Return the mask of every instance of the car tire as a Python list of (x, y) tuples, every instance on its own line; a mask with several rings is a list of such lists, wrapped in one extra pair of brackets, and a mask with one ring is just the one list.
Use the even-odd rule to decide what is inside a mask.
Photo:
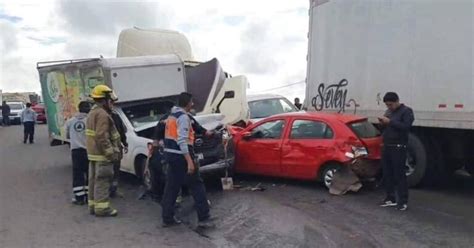
[(327, 188), (329, 188), (332, 182), (335, 172), (341, 168), (341, 164), (331, 163), (324, 166), (319, 176), (319, 181)]
[[(420, 185), (424, 179), (427, 169), (427, 152), (426, 154), (427, 149), (423, 142), (419, 138), (413, 134), (409, 134), (409, 137), (407, 149), (406, 172), (407, 178), (407, 182), (409, 187), (414, 187)], [(434, 163), (430, 165), (434, 168)]]

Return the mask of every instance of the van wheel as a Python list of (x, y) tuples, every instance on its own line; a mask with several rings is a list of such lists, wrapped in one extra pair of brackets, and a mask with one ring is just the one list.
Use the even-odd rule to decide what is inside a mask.
[(427, 169), (427, 157), (425, 145), (421, 141), (418, 137), (410, 133), (408, 142), (407, 151), (407, 157), (405, 165), (408, 185), (410, 187), (414, 187), (420, 184), (422, 181)]
[(325, 187), (329, 188), (331, 185), (335, 174), (341, 167), (341, 165), (334, 163), (332, 163), (325, 166), (320, 174), (319, 179), (319, 181), (323, 183)]

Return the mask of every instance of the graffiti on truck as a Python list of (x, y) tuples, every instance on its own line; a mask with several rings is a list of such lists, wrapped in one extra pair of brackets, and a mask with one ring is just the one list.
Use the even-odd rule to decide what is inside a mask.
[(358, 105), (355, 99), (347, 99), (348, 91), (347, 87), (349, 83), (347, 79), (343, 79), (335, 84), (327, 85), (323, 83), (319, 84), (317, 90), (317, 94), (312, 98), (311, 103), (312, 107), (317, 111), (328, 110), (335, 110), (339, 113), (346, 113), (346, 107), (351, 108), (352, 106), (354, 110), (353, 113), (356, 114)]

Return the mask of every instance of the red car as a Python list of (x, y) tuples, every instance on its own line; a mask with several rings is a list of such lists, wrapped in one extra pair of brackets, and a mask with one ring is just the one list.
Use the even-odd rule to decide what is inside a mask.
[(41, 104), (35, 104), (32, 108), (37, 114), (37, 122), (45, 123), (47, 122), (45, 110), (44, 106)]
[(278, 115), (265, 119), (237, 132), (233, 132), (235, 149), (235, 172), (307, 180), (319, 180), (329, 187), (335, 170), (352, 160), (347, 156), (347, 152), (362, 151), (367, 154), (366, 160), (379, 160), (381, 156), (381, 138), (380, 133), (366, 118), (358, 116), (315, 112), (295, 112)]

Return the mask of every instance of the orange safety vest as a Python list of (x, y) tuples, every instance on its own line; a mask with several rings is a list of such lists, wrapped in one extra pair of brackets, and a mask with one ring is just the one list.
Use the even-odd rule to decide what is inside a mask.
[[(178, 118), (185, 113), (181, 112), (176, 112), (178, 113), (174, 113), (170, 114), (166, 121), (164, 141), (164, 151), (167, 152), (182, 154), (182, 153), (179, 146), (177, 142), (178, 140), (178, 130), (179, 128), (177, 122)], [(193, 129), (190, 120), (189, 125), (189, 133), (187, 141), (189, 147), (194, 145), (195, 136), (195, 133)]]

